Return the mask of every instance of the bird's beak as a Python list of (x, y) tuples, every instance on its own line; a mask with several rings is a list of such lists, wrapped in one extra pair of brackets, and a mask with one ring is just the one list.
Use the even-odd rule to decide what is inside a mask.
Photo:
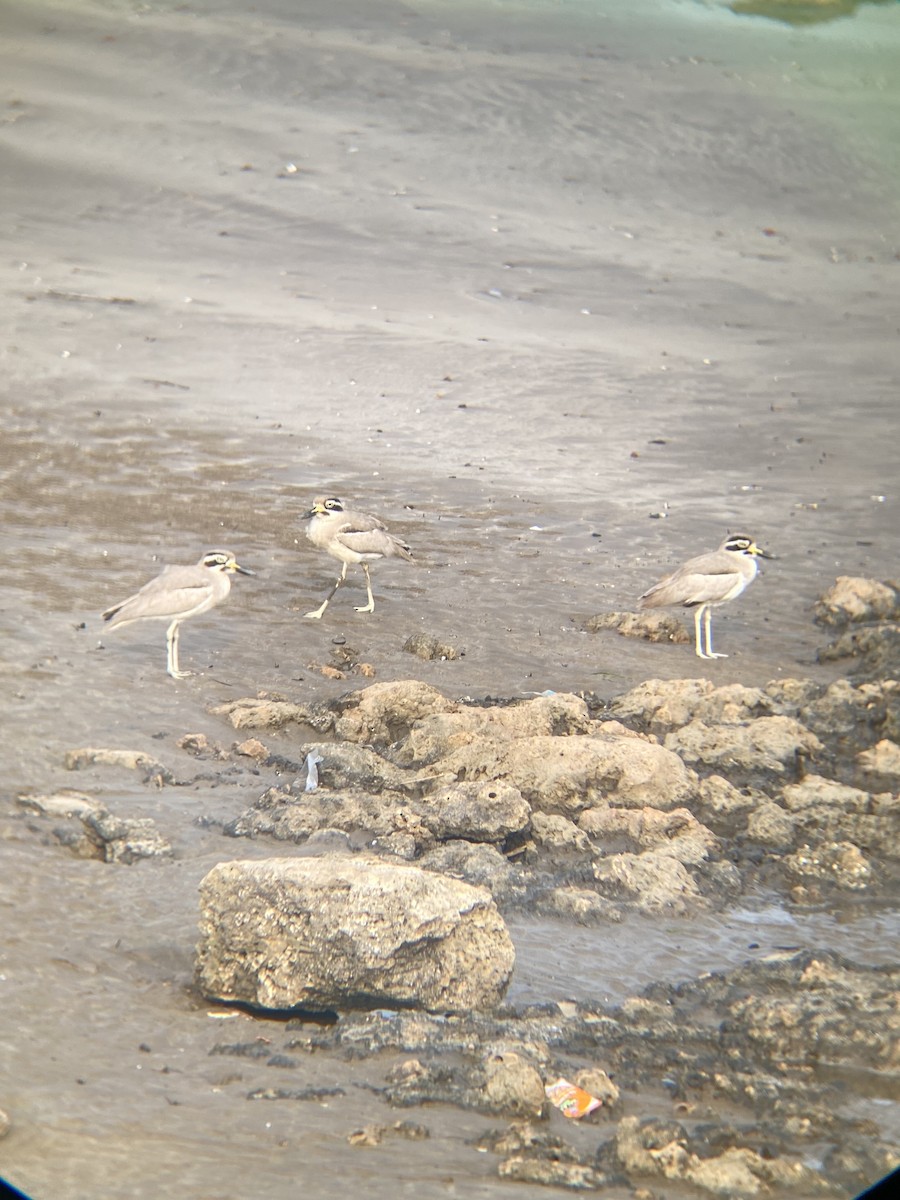
[(773, 560), (777, 558), (774, 554), (768, 553), (765, 549), (761, 548), (754, 543), (750, 548), (753, 555), (764, 558), (764, 559)]
[(256, 572), (241, 566), (233, 559), (231, 562), (227, 564), (227, 569), (230, 571), (240, 573), (249, 576), (254, 576)]
[(308, 520), (316, 516), (321, 514), (326, 510), (320, 505), (317, 506), (314, 506), (302, 514), (300, 518), (302, 520)]

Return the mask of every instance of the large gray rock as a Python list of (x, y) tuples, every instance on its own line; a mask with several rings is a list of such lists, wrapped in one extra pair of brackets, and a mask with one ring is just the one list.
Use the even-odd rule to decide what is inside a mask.
[(477, 736), (436, 764), (434, 770), (468, 780), (503, 780), (517, 788), (535, 811), (555, 812), (572, 818), (585, 809), (613, 801), (619, 806), (674, 808), (694, 796), (698, 779), (673, 752), (633, 734), (608, 733), (603, 726), (597, 734), (581, 736), (534, 736), (502, 741)]
[(460, 838), (478, 842), (502, 842), (509, 836), (527, 828), (531, 818), (531, 809), (517, 788), (501, 781), (493, 782), (462, 782), (440, 789), (419, 802), (418, 809), (421, 821), (439, 841)]
[(703, 898), (693, 877), (684, 865), (676, 859), (657, 850), (651, 850), (641, 854), (621, 853), (597, 861), (594, 865), (594, 876), (611, 898), (628, 898), (641, 910), (648, 913), (682, 914), (703, 903)]
[(476, 737), (500, 741), (536, 736), (561, 736), (588, 732), (592, 726), (585, 701), (573, 695), (551, 693), (509, 706), (481, 707), (459, 705), (454, 710), (440, 709), (416, 722), (401, 745), (397, 747), (396, 760), (404, 765), (427, 765), (447, 756)]
[(815, 735), (792, 717), (772, 716), (730, 725), (710, 726), (698, 719), (668, 734), (665, 739), (666, 748), (677, 753), (688, 763), (716, 768), (719, 773), (734, 770), (748, 775), (767, 774), (783, 775), (796, 768), (798, 758), (823, 753), (824, 747)]
[(343, 710), (336, 723), (336, 733), (339, 739), (385, 749), (406, 736), (414, 723), (431, 714), (454, 710), (457, 706), (430, 685), (414, 680), (378, 683), (343, 698)]
[(521, 903), (525, 900), (526, 890), (520, 870), (510, 862), (495, 846), (484, 843), (474, 843), (462, 840), (455, 840), (440, 845), (422, 855), (417, 864), (420, 868), (465, 881), (470, 884), (487, 888), (496, 901), (501, 904)]
[(761, 689), (735, 684), (716, 687), (707, 679), (682, 679), (668, 680), (652, 679), (644, 681), (610, 703), (610, 711), (620, 720), (660, 733), (681, 727), (696, 719), (709, 724), (732, 723), (770, 714), (775, 704)]
[(836, 627), (842, 627), (852, 623), (900, 618), (900, 592), (894, 584), (861, 577), (839, 576), (834, 585), (820, 597), (815, 606), (815, 620), (821, 624)]
[(700, 865), (719, 849), (719, 839), (686, 809), (681, 808), (666, 812), (650, 808), (637, 810), (611, 809), (590, 810), (580, 816), (579, 823), (581, 829), (593, 839), (607, 845), (625, 844), (628, 849), (653, 850), (662, 855), (671, 857), (686, 865)]
[(510, 979), (516, 955), (506, 927), (487, 890), (408, 866), (388, 864), (381, 860), (328, 856), (314, 859), (291, 858), (220, 863), (201, 881), (201, 941), (198, 947), (197, 980), (205, 996), (279, 1011), (296, 1007), (315, 1010), (361, 1007), (416, 1007), (438, 1012), (490, 1008), (499, 1002)]
[(880, 782), (895, 789), (900, 785), (900, 747), (892, 740), (885, 738), (872, 747), (859, 753), (855, 758), (865, 778)]

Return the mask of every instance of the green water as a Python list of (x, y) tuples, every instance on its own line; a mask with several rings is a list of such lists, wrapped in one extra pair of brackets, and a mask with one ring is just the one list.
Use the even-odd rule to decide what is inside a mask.
[(745, 16), (758, 16), (796, 26), (816, 24), (853, 16), (862, 4), (896, 4), (897, 0), (820, 0), (810, 3), (798, 3), (793, 0), (735, 0), (727, 5), (735, 14)]

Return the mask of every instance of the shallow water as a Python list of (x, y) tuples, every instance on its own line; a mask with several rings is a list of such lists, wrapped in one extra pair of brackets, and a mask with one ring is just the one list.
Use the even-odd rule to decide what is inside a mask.
[[(416, 676), (459, 696), (518, 696), (550, 689), (613, 695), (650, 676), (758, 684), (783, 675), (833, 679), (839, 669), (816, 665), (812, 601), (838, 574), (897, 575), (897, 269), (897, 6), (862, 6), (854, 18), (799, 30), (692, 2), (310, 4), (28, 3), (7, 4), (0, 133), (8, 165), (2, 179), (3, 435), (0, 447), (1, 610), (5, 789), (0, 840), (6, 1075), (0, 1098), (15, 1124), (0, 1150), (3, 1173), (38, 1196), (150, 1196), (176, 1180), (189, 1195), (292, 1195), (302, 1161), (310, 1196), (363, 1184), (375, 1198), (392, 1193), (498, 1195), (494, 1161), (464, 1144), (486, 1121), (442, 1108), (429, 1141), (346, 1154), (345, 1132), (373, 1117), (361, 1092), (339, 1112), (246, 1104), (250, 1082), (222, 1085), (204, 1008), (190, 989), (198, 880), (219, 858), (270, 852), (196, 826), (197, 816), (227, 822), (253, 798), (226, 780), (152, 793), (125, 778), (63, 771), (64, 751), (90, 743), (148, 750), (191, 778), (198, 766), (174, 747), (184, 731), (233, 740), (210, 706), (264, 687), (298, 698), (337, 695), (366, 680), (325, 681), (316, 671), (341, 636), (385, 679)], [(727, 967), (781, 943), (833, 947), (864, 962), (883, 962), (897, 942), (893, 909), (790, 915), (762, 898), (761, 908), (682, 922), (643, 922), (594, 930), (517, 920), (516, 999), (621, 998), (648, 983)], [(779, 555), (746, 595), (715, 618), (717, 644), (730, 658), (702, 664), (683, 646), (655, 646), (580, 630), (594, 612), (627, 607), (661, 573), (741, 526)], [(237, 581), (228, 605), (184, 627), (181, 658), (203, 674), (178, 685), (165, 676), (163, 625), (106, 633), (96, 615), (159, 569), (224, 543), (260, 576)], [(75, 785), (95, 791), (123, 815), (152, 815), (177, 847), (176, 863), (117, 868), (70, 859), (14, 806), (17, 791)], [(375, 567), (376, 614), (355, 615), (356, 591), (342, 588), (321, 624), (299, 619), (324, 596), (337, 573), (306, 546), (296, 516), (320, 492), (343, 494), (383, 515), (413, 546), (419, 563)], [(424, 663), (401, 650), (422, 629), (466, 651), (457, 661)], [(223, 1130), (234, 1160), (220, 1163)]]

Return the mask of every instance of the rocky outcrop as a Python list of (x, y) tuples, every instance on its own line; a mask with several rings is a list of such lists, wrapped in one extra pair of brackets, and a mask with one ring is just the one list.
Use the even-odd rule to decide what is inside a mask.
[[(303, 841), (329, 831), (388, 860), (416, 862), (427, 869), (491, 888), (497, 902), (574, 916), (576, 920), (616, 919), (624, 909), (677, 913), (731, 897), (753, 881), (783, 889), (799, 902), (819, 902), (828, 890), (888, 889), (893, 876), (875, 868), (890, 855), (890, 823), (895, 820), (900, 727), (900, 684), (892, 680), (823, 684), (786, 678), (758, 687), (685, 679), (646, 681), (601, 709), (576, 696), (547, 693), (516, 703), (462, 704), (415, 680), (373, 685), (332, 704), (335, 740), (299, 744), (293, 765), (254, 746), (254, 761), (293, 770), (295, 782), (268, 789), (224, 831), (232, 835)], [(299, 762), (310, 754), (319, 761), (318, 787), (306, 792)]]
[(410, 866), (392, 865), (375, 859), (332, 856), (224, 863), (212, 869), (201, 883), (201, 937), (197, 961), (197, 983), (206, 997), (269, 1009), (339, 1010), (356, 1007), (416, 1007), (438, 1012), (489, 1008), (500, 1002), (514, 965), (514, 950), (505, 925), (487, 891)]
[(532, 810), (518, 789), (511, 784), (502, 782), (462, 782), (438, 789), (420, 802), (418, 810), (422, 823), (440, 841), (462, 838), (475, 842), (503, 842), (509, 837), (527, 829), (531, 819)]
[(151, 818), (123, 818), (111, 813), (103, 802), (88, 794), (69, 789), (63, 789), (51, 794), (24, 793), (18, 797), (19, 805), (46, 818), (65, 819), (68, 823), (54, 826), (53, 837), (78, 857), (99, 859), (108, 863), (130, 865), (145, 858), (167, 858), (172, 856), (172, 847)]
[(700, 765), (739, 779), (766, 781), (773, 776), (790, 778), (802, 773), (806, 763), (825, 750), (823, 745), (815, 735), (794, 718), (782, 716), (770, 716), (733, 724), (709, 725), (701, 720), (695, 720), (665, 736), (666, 749), (676, 751), (683, 760), (692, 765)]
[(850, 657), (858, 660), (853, 673), (869, 677), (897, 677), (900, 672), (900, 589), (896, 583), (842, 575), (817, 602), (815, 608), (815, 620), (828, 628), (842, 631), (836, 639), (818, 652), (819, 661), (828, 662)]
[(900, 589), (894, 584), (860, 577), (840, 576), (832, 587), (820, 597), (815, 606), (815, 620), (822, 625), (839, 628), (852, 624), (875, 621), (900, 619)]
[(625, 637), (637, 638), (656, 643), (662, 642), (682, 644), (689, 644), (692, 639), (684, 623), (676, 617), (666, 613), (656, 612), (635, 613), (624, 611), (618, 611), (595, 615), (584, 623), (585, 632), (593, 633), (608, 629), (614, 629)]

